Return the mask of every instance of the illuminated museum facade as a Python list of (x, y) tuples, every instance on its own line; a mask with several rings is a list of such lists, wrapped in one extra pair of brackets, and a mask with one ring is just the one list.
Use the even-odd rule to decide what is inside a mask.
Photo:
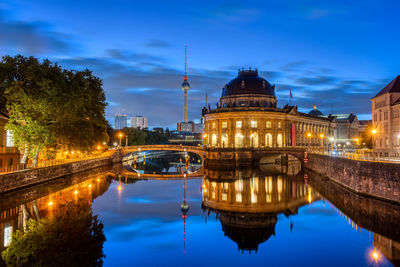
[(319, 116), (319, 111), (315, 109), (308, 114), (302, 113), (298, 111), (296, 106), (291, 106), (287, 105), (282, 108), (277, 108), (277, 99), (275, 95), (275, 86), (273, 86), (266, 80), (259, 76), (257, 70), (242, 70), (238, 71), (238, 76), (225, 85), (222, 90), (222, 97), (214, 110), (209, 106), (202, 109), (205, 126), (204, 142), (206, 147), (217, 148), (262, 148), (297, 147), (312, 147), (316, 148), (328, 144), (328, 137), (335, 137), (336, 118), (332, 116), (324, 117)]

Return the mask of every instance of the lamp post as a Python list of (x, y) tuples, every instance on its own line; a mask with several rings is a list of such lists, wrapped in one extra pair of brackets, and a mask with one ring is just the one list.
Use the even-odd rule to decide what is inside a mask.
[(372, 129), (371, 131), (372, 137), (372, 147), (373, 161), (375, 161), (374, 145), (375, 143), (377, 131), (376, 129)]
[(324, 154), (324, 140), (325, 136), (322, 132), (319, 136), (319, 137), (321, 140), (322, 153)]
[(310, 142), (312, 135), (309, 131), (306, 135), (306, 136), (308, 140), (307, 147), (308, 152), (310, 148), (309, 149), (310, 145)]
[(206, 146), (206, 139), (208, 135), (206, 134), (208, 133), (204, 133), (203, 138), (203, 142), (205, 148)]
[(119, 145), (120, 147), (123, 145), (121, 145), (123, 134), (121, 133), (119, 133), (118, 137), (119, 135)]

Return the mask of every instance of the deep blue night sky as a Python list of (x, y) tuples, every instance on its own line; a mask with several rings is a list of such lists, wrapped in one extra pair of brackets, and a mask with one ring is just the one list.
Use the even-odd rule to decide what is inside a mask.
[(223, 85), (236, 76), (237, 68), (258, 68), (262, 75), (277, 87), (278, 106), (282, 106), (288, 102), (290, 87), (294, 96), (293, 102), (303, 111), (309, 111), (315, 102), (324, 113), (330, 113), (332, 108), (334, 113), (355, 113), (362, 119), (369, 119), (371, 110), (370, 99), (399, 73), (400, 54), (398, 48), (400, 42), (398, 12), (400, 5), (397, 1), (245, 1), (129, 1), (25, 0), (13, 1), (5, 0), (0, 3), (0, 55), (15, 54), (31, 55), (56, 61), (64, 67), (76, 69), (88, 68), (103, 79), (108, 102), (107, 117), (112, 118), (116, 112), (126, 113), (130, 116), (137, 114), (149, 117), (149, 126), (172, 126), (182, 119), (183, 94), (180, 89), (184, 65), (184, 45), (188, 44), (189, 74), (189, 119), (199, 120), (207, 91), (210, 103), (215, 103), (220, 96)]

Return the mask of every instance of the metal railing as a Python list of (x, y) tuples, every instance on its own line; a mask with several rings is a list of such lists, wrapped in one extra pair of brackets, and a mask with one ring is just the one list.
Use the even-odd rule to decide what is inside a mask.
[(400, 162), (400, 157), (385, 157), (381, 156), (377, 153), (374, 160), (372, 153), (364, 153), (344, 152), (340, 152), (340, 154), (334, 154), (331, 152), (323, 151), (325, 152), (317, 151), (310, 151), (310, 153), (317, 154), (326, 155), (334, 157), (344, 158), (352, 160), (361, 161), (375, 162), (388, 163), (395, 163), (399, 164)]

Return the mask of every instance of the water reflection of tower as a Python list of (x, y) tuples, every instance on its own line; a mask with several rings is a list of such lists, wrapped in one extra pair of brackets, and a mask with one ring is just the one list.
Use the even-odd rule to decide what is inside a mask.
[(184, 246), (184, 254), (186, 251), (186, 223), (187, 213), (189, 209), (189, 204), (188, 206), (186, 195), (187, 187), (187, 183), (186, 174), (184, 174), (183, 185), (183, 201), (180, 207), (181, 207), (182, 216), (184, 228), (183, 236)]

